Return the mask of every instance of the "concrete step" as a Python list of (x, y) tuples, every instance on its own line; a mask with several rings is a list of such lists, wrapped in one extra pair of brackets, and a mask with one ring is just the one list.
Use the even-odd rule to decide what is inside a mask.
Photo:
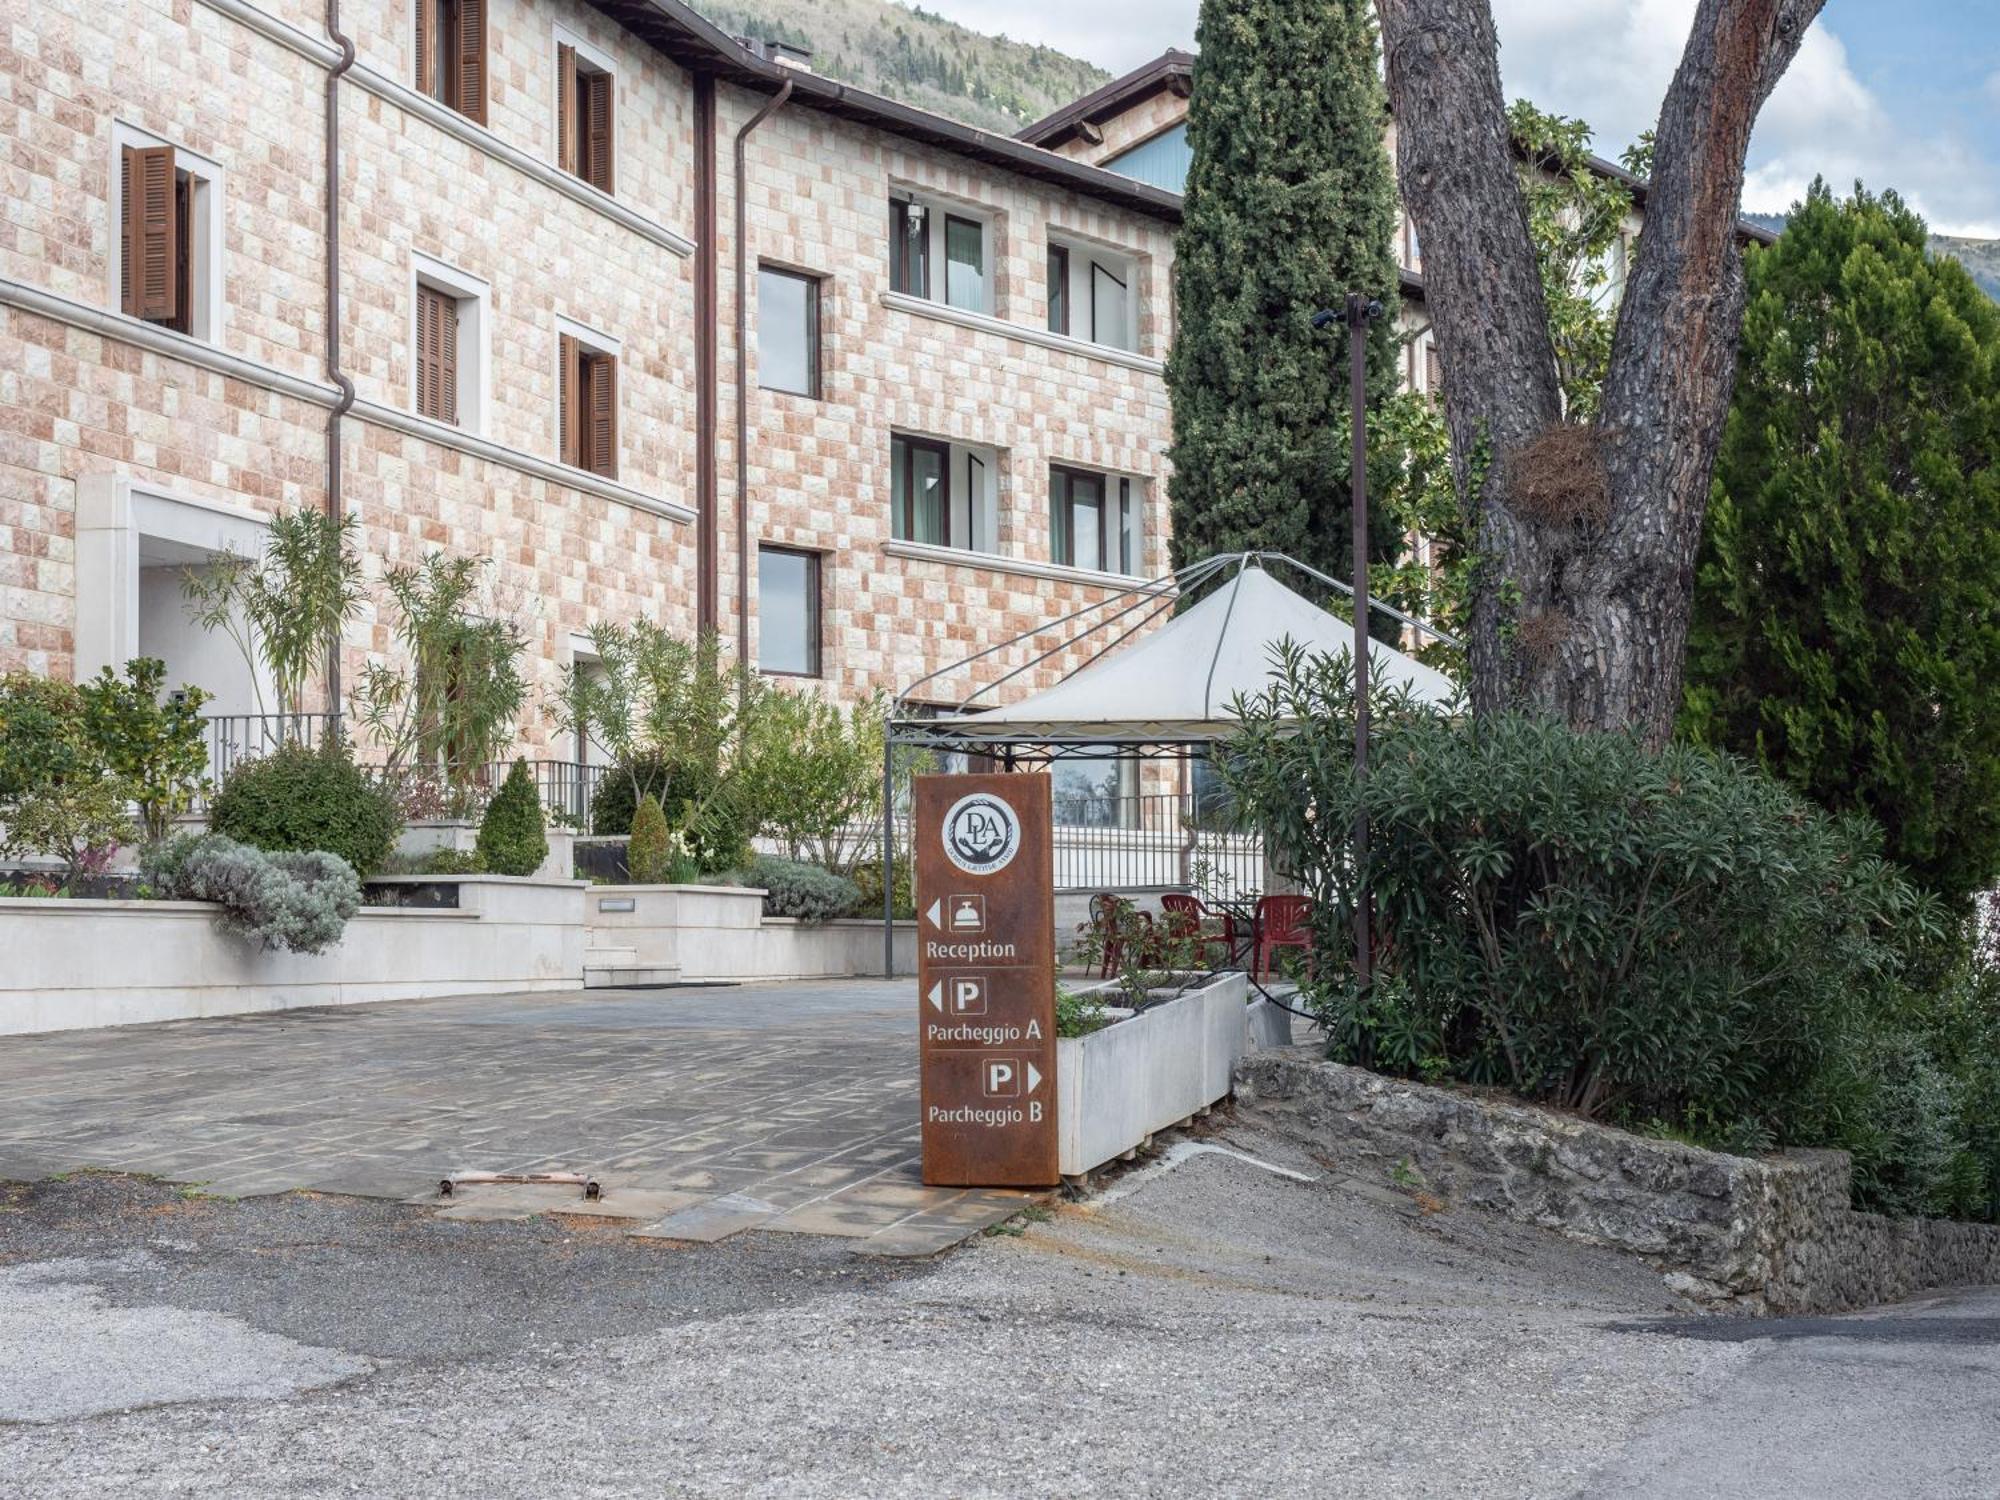
[(593, 968), (629, 967), (635, 965), (637, 960), (637, 947), (593, 943), (586, 947), (584, 961), (586, 969)]
[(592, 947), (585, 952), (584, 985), (586, 989), (603, 989), (675, 984), (681, 981), (680, 966), (641, 965), (635, 948)]

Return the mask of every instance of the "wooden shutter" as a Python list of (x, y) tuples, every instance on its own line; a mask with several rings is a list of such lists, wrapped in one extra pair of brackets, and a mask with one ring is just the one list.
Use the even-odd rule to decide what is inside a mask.
[(616, 358), (608, 355), (596, 354), (589, 357), (585, 364), (588, 406), (586, 440), (586, 462), (581, 466), (604, 477), (615, 477), (617, 432)]
[(1443, 373), (1441, 360), (1436, 345), (1432, 343), (1427, 345), (1425, 351), (1426, 379), (1426, 394), (1434, 403), (1443, 401)]
[(613, 107), (613, 74), (601, 71), (589, 74), (582, 80), (584, 96), (584, 167), (582, 175), (593, 185), (608, 193), (613, 190), (612, 161), (613, 139), (612, 111)]
[(416, 333), (414, 395), (416, 412), (422, 416), (434, 416), (435, 320), (434, 294), (429, 288), (419, 286), (416, 295), (415, 323)]
[(457, 99), (453, 102), (460, 112), (478, 123), (486, 123), (485, 57), (486, 53), (486, 0), (458, 0), (455, 33)]
[(582, 394), (580, 389), (579, 350), (576, 340), (567, 335), (559, 335), (559, 421), (561, 462), (582, 468), (581, 420)]
[(439, 374), (439, 419), (456, 426), (459, 420), (457, 401), (457, 368), (458, 304), (456, 299), (434, 292), (434, 299), (438, 309), (437, 361)]
[(124, 311), (139, 318), (169, 322), (178, 317), (182, 271), (179, 263), (183, 240), (180, 232), (174, 150), (170, 147), (125, 148), (123, 154), (123, 187), (122, 244), (124, 264), (121, 279)]
[(438, 45), (437, 22), (438, 0), (416, 0), (415, 75), (419, 92), (435, 97), (438, 93)]
[(558, 165), (563, 171), (578, 172), (577, 133), (577, 72), (575, 49), (567, 44), (558, 44), (558, 106), (559, 120)]

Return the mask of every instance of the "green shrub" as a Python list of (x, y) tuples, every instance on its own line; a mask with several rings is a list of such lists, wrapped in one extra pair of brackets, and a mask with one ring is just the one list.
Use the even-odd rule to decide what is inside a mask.
[(639, 798), (650, 796), (659, 803), (670, 830), (678, 835), (697, 872), (727, 870), (747, 860), (753, 829), (749, 826), (751, 812), (733, 792), (721, 792), (698, 766), (657, 756), (645, 756), (607, 771), (591, 801), (591, 828), (594, 836), (629, 834), (633, 827), (636, 783)]
[(470, 875), (488, 873), (490, 868), (480, 852), (446, 848), (439, 848), (428, 852), (417, 861), (413, 873), (432, 875)]
[(403, 823), (395, 796), (356, 765), (345, 743), (334, 741), (316, 749), (290, 743), (269, 756), (244, 764), (230, 775), (211, 806), (210, 825), (215, 832), (260, 849), (276, 852), (328, 852), (342, 859), (364, 878), (380, 870), (391, 852)]
[[(884, 911), (880, 859), (857, 864), (849, 876), (859, 893), (855, 906), (849, 914), (860, 917), (880, 917)], [(894, 864), (894, 880), (893, 915), (898, 919), (914, 919), (915, 913), (912, 861), (900, 857)]]
[(71, 684), (18, 673), (0, 678), (0, 855), (49, 855), (65, 862), (64, 886), (83, 873), (107, 865), (117, 846), (138, 836), (125, 810), (138, 789), (113, 770), (100, 743), (90, 734), (83, 694)]
[[(1471, 722), (1388, 705), (1363, 784), (1351, 776), (1352, 691), (1345, 661), (1291, 656), (1271, 691), (1247, 705), (1224, 772), (1264, 830), (1269, 850), (1315, 899), (1316, 968), (1310, 991), (1342, 1057), (1368, 1066), (1508, 1087), (1525, 1096), (1622, 1122), (1705, 1120), (1740, 1136), (1800, 1141), (1813, 1087), (1874, 1029), (1873, 1018), (1897, 991), (1904, 939), (1937, 928), (1937, 909), (1877, 854), (1870, 830), (1859, 820), (1836, 821), (1740, 760), (1680, 745), (1655, 754), (1628, 737), (1590, 734), (1511, 715)], [(1380, 936), (1377, 985), (1364, 995), (1351, 982), (1352, 875), (1347, 831), (1364, 807), (1370, 820), (1370, 876)]]
[(766, 915), (796, 918), (807, 923), (820, 923), (848, 914), (855, 906), (859, 893), (854, 882), (815, 866), (767, 855), (754, 859), (744, 873), (746, 884), (765, 890), (763, 909)]
[(685, 853), (679, 849), (657, 799), (647, 796), (641, 799), (634, 817), (627, 847), (627, 868), (631, 881), (636, 884), (675, 883), (677, 856)]
[(525, 761), (517, 759), (487, 808), (477, 836), (477, 851), (489, 873), (524, 877), (536, 873), (549, 854), (539, 796)]
[(165, 693), (166, 667), (159, 658), (141, 657), (126, 662), (122, 680), (108, 667), (78, 689), (85, 730), (110, 771), (122, 779), (138, 807), (146, 838), (152, 842), (168, 836), (174, 818), (192, 807), (195, 796), (207, 789), (208, 754), (200, 708), (211, 696), (200, 688), (184, 686), (174, 693)]
[(212, 901), (223, 906), (222, 924), (225, 929), (260, 943), (265, 948), (317, 954), (337, 943), (360, 903), (360, 883), (351, 864), (325, 852), (263, 852), (218, 834), (200, 836), (184, 834), (150, 847), (142, 856), (142, 876), (161, 898)]

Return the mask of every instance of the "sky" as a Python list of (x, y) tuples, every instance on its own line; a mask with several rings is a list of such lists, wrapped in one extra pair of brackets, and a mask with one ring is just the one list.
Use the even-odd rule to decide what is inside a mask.
[[(1782, 213), (1818, 174), (1843, 193), (1859, 178), (1872, 189), (1894, 188), (1925, 216), (1935, 232), (2000, 239), (2000, 0), (1829, 0), (1784, 80), (1765, 106), (1749, 157), (1744, 208)], [(1697, 0), (1493, 0), (1505, 91), (1591, 123), (1600, 153), (1613, 157), (1653, 121), (1685, 40)], [(1053, 46), (1120, 74), (1173, 46), (1193, 46), (1196, 0), (924, 0), (924, 8), (981, 30)]]

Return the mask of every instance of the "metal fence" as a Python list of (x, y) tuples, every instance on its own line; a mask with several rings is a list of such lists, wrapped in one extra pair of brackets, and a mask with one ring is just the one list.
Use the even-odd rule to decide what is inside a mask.
[(204, 715), (210, 787), (218, 790), (233, 770), (242, 763), (268, 756), (290, 743), (316, 747), (337, 734), (341, 716), (329, 713), (279, 713), (271, 714)]
[(1198, 889), (1221, 896), (1262, 888), (1263, 850), (1259, 836), (1237, 830), (1212, 800), (1204, 803), (1191, 793), (1157, 793), (1132, 796), (1098, 797), (1057, 796), (1054, 803), (1055, 885), (1058, 892), (1157, 889)]

